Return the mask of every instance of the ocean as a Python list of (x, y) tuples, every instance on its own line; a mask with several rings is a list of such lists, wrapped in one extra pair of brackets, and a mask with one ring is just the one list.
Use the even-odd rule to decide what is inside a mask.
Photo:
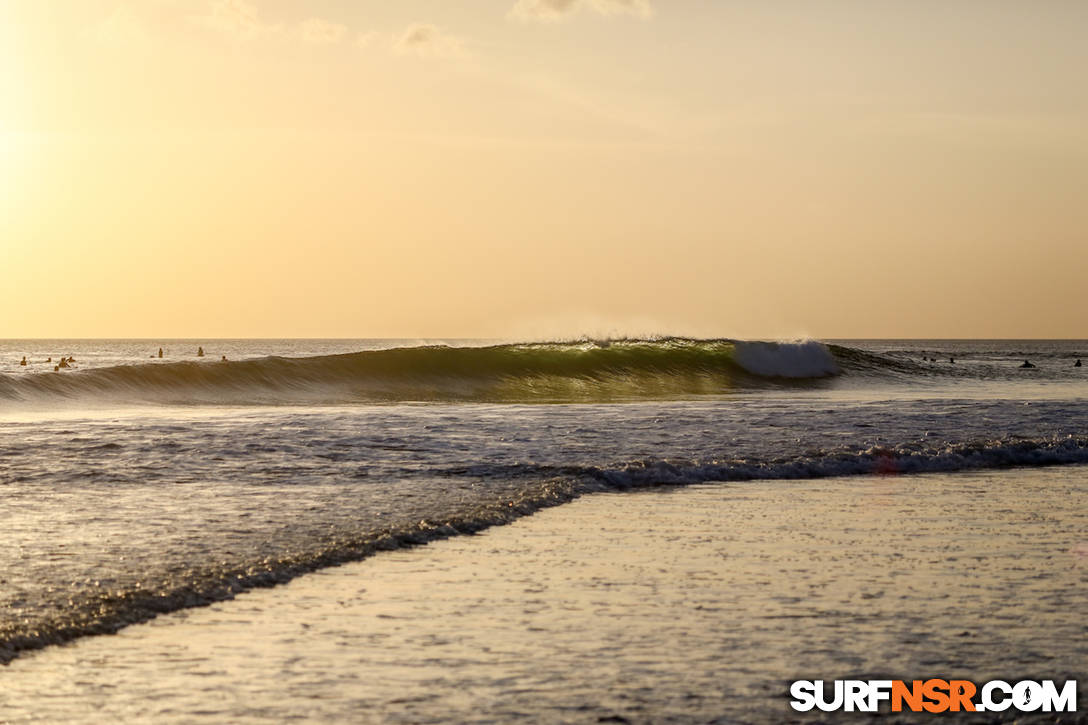
[(423, 340), (7, 340), (0, 349), (0, 663), (34, 650), (292, 579), (301, 574), (384, 551), (482, 530), (588, 494), (665, 486), (854, 477), (860, 486), (878, 477), (933, 473), (964, 477), (988, 470), (1064, 466), (1062, 476), (1083, 478), (1088, 455), (1088, 367), (1073, 367), (1088, 351), (1088, 341), (883, 340), (763, 342), (666, 338), (525, 343)]

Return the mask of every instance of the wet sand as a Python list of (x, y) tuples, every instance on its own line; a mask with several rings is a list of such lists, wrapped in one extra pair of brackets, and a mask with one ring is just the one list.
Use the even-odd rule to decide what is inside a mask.
[(1074, 466), (972, 473), (739, 483), (589, 496), (497, 528), (306, 575), (282, 587), (246, 593), (234, 600), (166, 616), (119, 632), (25, 655), (0, 671), (0, 722), (56, 721), (69, 722), (602, 722), (748, 722), (815, 721), (788, 709), (787, 685), (791, 680), (860, 678), (1080, 679), (1080, 711), (1062, 722), (1084, 719), (1088, 660), (1088, 468)]

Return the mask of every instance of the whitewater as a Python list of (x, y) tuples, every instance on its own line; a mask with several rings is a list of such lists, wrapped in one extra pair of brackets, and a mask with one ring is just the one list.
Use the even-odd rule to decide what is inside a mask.
[[(1088, 350), (1084, 341), (818, 341), (768, 342), (665, 337), (651, 340), (585, 340), (526, 343), (479, 341), (195, 341), (36, 340), (0, 342), (0, 492), (5, 502), (0, 541), (0, 662), (21, 653), (288, 580), (300, 574), (390, 549), (481, 530), (596, 492), (696, 483), (909, 475), (1057, 465), (1079, 472), (1088, 461), (1088, 368), (1073, 366)], [(73, 357), (70, 368), (54, 370), (57, 359)]]

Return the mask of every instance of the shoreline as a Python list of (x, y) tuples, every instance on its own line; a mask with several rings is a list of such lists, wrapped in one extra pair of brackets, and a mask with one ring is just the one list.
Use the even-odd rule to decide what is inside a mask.
[(440, 523), (422, 520), (415, 524), (403, 524), (388, 530), (337, 542), (316, 554), (312, 552), (296, 561), (284, 560), (220, 572), (206, 579), (200, 588), (186, 586), (170, 591), (128, 591), (115, 597), (107, 591), (89, 601), (94, 607), (90, 615), (78, 610), (74, 614), (85, 619), (81, 622), (55, 624), (45, 619), (32, 634), (13, 634), (0, 641), (0, 669), (28, 654), (53, 647), (68, 645), (86, 638), (117, 634), (125, 629), (189, 610), (232, 601), (239, 595), (285, 585), (305, 575), (348, 564), (362, 562), (380, 553), (421, 547), (454, 537), (474, 535), (491, 528), (504, 526), (545, 509), (566, 504), (594, 491), (578, 486), (576, 480), (543, 482), (536, 493), (513, 500), (492, 501), (459, 518)]
[(926, 450), (917, 446), (898, 449), (875, 447), (849, 457), (828, 453), (822, 457), (780, 465), (739, 461), (685, 467), (665, 461), (654, 461), (644, 466), (613, 470), (585, 468), (553, 469), (566, 475), (543, 479), (526, 490), (489, 495), (467, 503), (447, 516), (403, 520), (362, 534), (348, 533), (311, 550), (256, 562), (237, 562), (209, 571), (194, 569), (192, 582), (171, 587), (110, 591), (109, 586), (69, 595), (68, 607), (28, 621), (34, 628), (23, 632), (0, 621), (0, 668), (28, 653), (94, 636), (109, 634), (177, 612), (231, 600), (244, 593), (287, 584), (302, 576), (345, 564), (364, 561), (379, 553), (420, 546), (507, 525), (549, 508), (565, 505), (591, 494), (681, 489), (711, 483), (733, 484), (756, 481), (788, 483), (836, 478), (863, 480), (871, 476), (926, 475), (1014, 471), (1016, 462), (1031, 462), (1024, 473), (1050, 468), (1081, 467), (1087, 464), (1085, 439), (1068, 437), (1037, 441), (1000, 441), (988, 446), (964, 444)]
[(588, 496), (473, 536), (456, 537), (315, 572), (273, 589), (254, 590), (229, 601), (166, 615), (108, 637), (92, 637), (22, 656), (1, 671), (5, 719), (15, 723), (38, 717), (76, 721), (110, 715), (116, 719), (268, 721), (303, 715), (309, 719), (431, 722), (507, 720), (592, 722), (607, 717), (663, 722), (724, 717), (756, 722), (806, 719), (788, 709), (785, 683), (794, 679), (865, 677), (1056, 678), (1083, 675), (1088, 652), (1078, 612), (1088, 610), (1088, 512), (1067, 499), (1088, 494), (1083, 465), (1055, 468), (705, 485)]

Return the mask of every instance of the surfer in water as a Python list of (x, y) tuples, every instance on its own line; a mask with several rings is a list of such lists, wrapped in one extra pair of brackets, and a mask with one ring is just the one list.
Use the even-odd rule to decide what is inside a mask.
[(27, 366), (28, 364), (26, 357), (24, 356), (21, 361), (20, 364), (20, 366)]
[(1035, 368), (1036, 366), (1029, 361), (1025, 360), (1022, 365), (1018, 366), (1023, 369), (1030, 368)]
[(205, 354), (203, 349), (202, 346), (198, 346), (197, 356), (200, 357), (204, 357)]
[(1082, 367), (1082, 363), (1080, 359), (1077, 359), (1075, 363), (1074, 362), (1074, 367)]
[(158, 358), (163, 358), (163, 349), (160, 347), (158, 350)]

